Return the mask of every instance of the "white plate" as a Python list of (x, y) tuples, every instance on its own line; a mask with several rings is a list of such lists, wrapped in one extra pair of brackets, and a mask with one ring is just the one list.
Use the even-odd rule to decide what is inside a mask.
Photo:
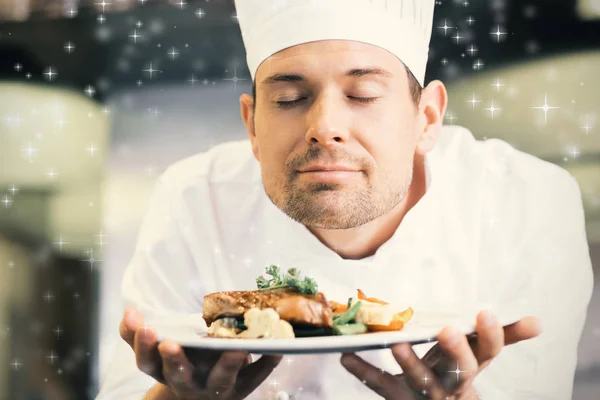
[[(420, 311), (415, 310), (413, 318), (407, 323), (402, 331), (396, 332), (383, 332), (344, 336), (333, 336), (311, 337), (288, 339), (244, 339), (212, 338), (205, 336), (206, 326), (200, 314), (195, 314), (155, 319), (147, 324), (157, 330), (158, 340), (173, 339), (185, 347), (199, 348), (222, 351), (229, 350), (242, 350), (256, 354), (297, 354), (353, 352), (386, 348), (393, 344), (400, 343), (408, 343), (417, 344), (436, 340), (438, 334), (445, 326), (453, 326), (465, 334), (472, 334), (474, 330), (477, 312), (464, 313), (460, 315), (455, 313)], [(513, 323), (524, 317), (522, 310), (511, 308), (500, 311), (495, 308), (494, 313), (503, 326)]]

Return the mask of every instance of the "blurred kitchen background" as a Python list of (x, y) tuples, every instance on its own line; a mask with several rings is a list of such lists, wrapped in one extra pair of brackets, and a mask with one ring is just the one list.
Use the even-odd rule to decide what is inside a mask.
[[(239, 115), (239, 94), (252, 90), (232, 0), (0, 0), (0, 399), (93, 399), (117, 340), (122, 308), (119, 295), (121, 277), (132, 253), (150, 191), (157, 176), (171, 163), (224, 141), (246, 137)], [(442, 0), (437, 4), (427, 80), (442, 79), (448, 86), (451, 100), (445, 123), (465, 125), (479, 138), (502, 138), (517, 148), (566, 168), (580, 183), (586, 212), (588, 236), (596, 274), (596, 287), (580, 347), (574, 399), (600, 399), (600, 189), (600, 0), (478, 0), (464, 1)]]

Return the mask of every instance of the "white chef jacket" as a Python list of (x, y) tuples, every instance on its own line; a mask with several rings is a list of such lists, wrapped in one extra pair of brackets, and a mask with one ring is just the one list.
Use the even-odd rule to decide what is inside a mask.
[[(593, 281), (579, 185), (565, 170), (517, 150), (500, 140), (477, 141), (465, 127), (445, 126), (434, 150), (426, 155), (427, 193), (406, 215), (393, 236), (370, 258), (347, 261), (325, 246), (302, 225), (290, 219), (267, 198), (261, 181), (260, 166), (253, 156), (249, 141), (229, 142), (173, 164), (159, 177), (141, 228), (133, 258), (127, 267), (122, 285), (123, 302), (140, 310), (147, 319), (163, 315), (201, 312), (204, 294), (220, 291), (256, 289), (255, 279), (267, 265), (278, 264), (284, 269), (295, 267), (315, 279), (328, 298), (343, 301), (361, 288), (369, 295), (412, 306), (416, 315), (421, 308), (455, 312), (479, 304), (515, 304), (526, 314), (541, 318), (543, 333), (537, 338), (509, 346), (473, 381), (481, 399), (570, 399), (577, 358), (577, 349), (592, 291)], [(286, 356), (272, 374), (249, 398), (253, 399), (290, 398), (296, 399), (371, 399), (380, 398), (340, 365), (340, 354)], [(141, 399), (156, 381), (137, 369), (133, 351), (121, 340), (102, 383), (98, 399)], [(362, 358), (391, 373), (402, 372), (389, 350), (359, 352)], [(434, 342), (413, 346), (420, 358), (433, 346)]]

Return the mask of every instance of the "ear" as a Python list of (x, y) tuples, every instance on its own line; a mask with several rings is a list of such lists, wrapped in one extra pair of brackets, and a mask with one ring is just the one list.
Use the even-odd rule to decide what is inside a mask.
[(258, 142), (256, 135), (255, 129), (254, 114), (254, 107), (255, 107), (253, 99), (249, 94), (244, 93), (240, 97), (240, 109), (242, 120), (246, 128), (249, 138), (251, 142), (252, 150), (256, 159), (259, 161)]
[(420, 135), (418, 139), (416, 150), (418, 154), (423, 155), (432, 150), (437, 142), (441, 128), (442, 128), (444, 115), (446, 111), (448, 99), (446, 88), (442, 82), (437, 80), (431, 82), (424, 88), (421, 96), (421, 100), (419, 104), (419, 129)]

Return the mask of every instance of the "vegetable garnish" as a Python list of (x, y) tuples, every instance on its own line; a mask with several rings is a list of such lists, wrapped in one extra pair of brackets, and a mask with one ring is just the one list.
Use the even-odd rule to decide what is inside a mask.
[(330, 303), (332, 310), (334, 314), (339, 314), (347, 311), (349, 309), (348, 308), (347, 304), (342, 304), (335, 301), (331, 301), (328, 303)]
[(380, 304), (384, 305), (388, 305), (389, 303), (386, 302), (378, 299), (377, 298), (367, 297), (361, 289), (357, 289), (357, 296), (359, 300), (365, 300), (371, 302)]
[(307, 277), (301, 278), (300, 272), (295, 268), (290, 268), (285, 275), (282, 276), (279, 266), (275, 265), (266, 266), (266, 273), (270, 278), (259, 276), (256, 281), (259, 290), (268, 290), (280, 288), (295, 288), (304, 294), (318, 294), (318, 285), (314, 279)]
[[(410, 307), (401, 312), (394, 312), (389, 303), (374, 297), (368, 297), (362, 290), (358, 289), (356, 298), (350, 298), (346, 305), (335, 301), (329, 301), (333, 315), (332, 328), (306, 329), (295, 327), (296, 337), (325, 335), (333, 333), (335, 335), (352, 335), (372, 332), (401, 331), (413, 315), (413, 311)], [(265, 268), (265, 274), (258, 277), (256, 281), (259, 290), (270, 290), (282, 288), (292, 288), (298, 290), (301, 294), (313, 295), (318, 293), (318, 285), (314, 279), (307, 277), (302, 277), (299, 271), (295, 268), (290, 268), (284, 275), (278, 265), (271, 265)], [(245, 328), (243, 321), (235, 321), (238, 329)]]

